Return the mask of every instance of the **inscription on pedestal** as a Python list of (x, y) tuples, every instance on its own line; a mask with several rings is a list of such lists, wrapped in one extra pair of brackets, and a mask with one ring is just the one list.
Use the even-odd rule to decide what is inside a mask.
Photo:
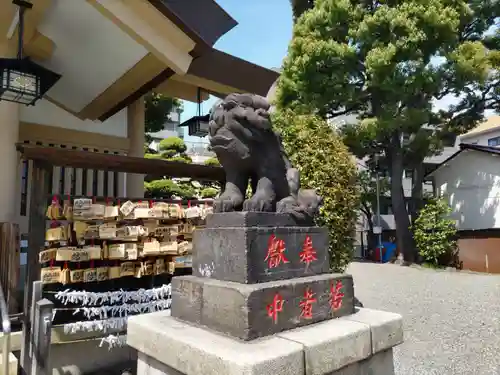
[(211, 329), (245, 340), (249, 340), (294, 328), (354, 313), (354, 297), (352, 277), (348, 275), (325, 274), (315, 276), (296, 278), (289, 280), (275, 281), (258, 284), (243, 284), (189, 276), (173, 278), (172, 316), (187, 321), (203, 325)]
[(276, 228), (270, 227), (258, 228), (232, 227), (230, 228), (208, 228), (195, 231), (193, 241), (193, 275), (201, 277), (251, 284), (320, 274), (329, 272), (328, 249), (328, 233), (325, 228), (313, 227), (284, 227)]

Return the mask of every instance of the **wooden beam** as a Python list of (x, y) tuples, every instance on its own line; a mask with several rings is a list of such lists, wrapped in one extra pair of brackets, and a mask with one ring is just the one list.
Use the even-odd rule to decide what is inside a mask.
[(45, 99), (58, 107), (69, 113), (82, 121), (87, 119), (85, 117), (81, 117), (78, 113), (72, 110), (63, 104), (52, 98), (48, 95), (47, 94), (44, 96), (44, 100)]
[[(52, 4), (52, 0), (38, 0), (31, 2), (33, 3), (33, 7), (25, 12), (24, 21), (24, 32), (23, 36), (24, 46), (27, 46), (37, 34), (37, 30), (38, 26), (44, 18), (45, 14)], [(10, 38), (11, 43), (17, 44), (18, 38), (18, 26), (15, 31)]]
[(44, 35), (36, 31), (34, 36), (31, 38), (30, 42), (25, 45), (24, 50), (25, 55), (30, 56), (32, 59), (42, 61), (47, 60), (51, 58), (55, 48), (55, 45), (53, 41)]
[(161, 73), (165, 68), (165, 64), (154, 55), (149, 53), (135, 65), (97, 97), (78, 113), (78, 117), (95, 120), (126, 98), (129, 94), (135, 91), (145, 83), (153, 79)]
[(154, 176), (187, 177), (199, 180), (206, 180), (219, 181), (224, 180), (225, 176), (224, 170), (220, 167), (161, 160), (91, 152), (80, 151), (49, 147), (32, 146), (24, 144), (16, 144), (17, 149), (25, 160), (33, 160), (48, 165), (66, 167), (96, 169), (119, 172), (129, 173), (146, 174)]
[(0, 44), (5, 42), (9, 39), (8, 37), (8, 33), (11, 26), (16, 17), (18, 7), (12, 3), (12, 0), (0, 0)]
[[(154, 91), (165, 95), (173, 98), (177, 98), (193, 102), (198, 102), (198, 87), (187, 83), (182, 82), (169, 79), (164, 82), (157, 87)], [(209, 99), (209, 94), (205, 91), (202, 90), (201, 95), (201, 101), (205, 101)]]
[(45, 144), (63, 144), (69, 146), (76, 146), (80, 148), (86, 147), (94, 149), (107, 150), (114, 152), (128, 152), (129, 146), (129, 139), (127, 138), (101, 134), (45, 125), (25, 122), (21, 122), (19, 128), (19, 138), (20, 142), (27, 141), (35, 142), (39, 141)]
[(193, 58), (189, 53), (194, 49), (196, 43), (192, 40), (175, 25), (145, 0), (86, 0), (90, 4), (104, 16), (110, 20), (137, 42), (145, 47), (146, 49), (174, 71), (180, 74), (185, 74), (188, 70)]
[(180, 75), (176, 74), (170, 79), (172, 80), (186, 84), (196, 87), (200, 87), (206, 91), (210, 92), (219, 93), (225, 95), (236, 92), (244, 92), (244, 90), (237, 88), (225, 85), (206, 79), (189, 74), (185, 75)]

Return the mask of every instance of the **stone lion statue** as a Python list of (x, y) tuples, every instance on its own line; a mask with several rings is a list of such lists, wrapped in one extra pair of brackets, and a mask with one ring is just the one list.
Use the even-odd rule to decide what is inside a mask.
[[(210, 111), (209, 138), (211, 148), (216, 154), (226, 174), (226, 182), (221, 195), (214, 203), (214, 212), (249, 211), (291, 213), (298, 223), (311, 224), (322, 203), (322, 198), (313, 190), (300, 189), (300, 172), (292, 166), (285, 152), (279, 135), (273, 131), (269, 113), (270, 105), (266, 99), (260, 96), (251, 94), (230, 94), (223, 100), (216, 103)], [(250, 181), (253, 193), (251, 197), (244, 197)]]

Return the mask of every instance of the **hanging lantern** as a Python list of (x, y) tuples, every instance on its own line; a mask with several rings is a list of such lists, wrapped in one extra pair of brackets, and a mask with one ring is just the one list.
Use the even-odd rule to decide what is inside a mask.
[(14, 0), (13, 3), (19, 6), (19, 29), (18, 54), (17, 58), (0, 58), (0, 100), (3, 100), (28, 105), (34, 105), (37, 100), (41, 99), (44, 95), (62, 76), (49, 70), (34, 62), (28, 57), (23, 58), (23, 46), (24, 16), (25, 10), (31, 8), (32, 4), (26, 1), (18, 0)]
[(197, 115), (180, 124), (179, 127), (188, 127), (188, 134), (191, 136), (204, 137), (208, 135), (209, 131), (209, 114), (205, 115), (201, 115), (201, 88), (198, 88), (198, 100)]
[(178, 126), (183, 127), (188, 127), (188, 134), (191, 136), (203, 137), (208, 135), (209, 116), (208, 114), (203, 116), (194, 116)]
[(61, 76), (35, 63), (29, 58), (18, 59), (0, 58), (0, 100), (9, 101), (27, 105), (34, 105), (37, 100), (41, 99), (44, 95), (57, 81)]

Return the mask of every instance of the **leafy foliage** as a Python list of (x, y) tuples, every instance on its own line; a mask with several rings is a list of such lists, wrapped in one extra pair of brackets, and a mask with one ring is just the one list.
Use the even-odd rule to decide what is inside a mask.
[(161, 158), (165, 160), (189, 163), (192, 163), (192, 159), (187, 155), (186, 156), (187, 147), (182, 139), (178, 137), (168, 137), (168, 138), (161, 140), (158, 147)]
[(295, 20), (301, 16), (304, 12), (314, 7), (314, 0), (290, 0), (290, 1), (292, 8), (293, 15)]
[(149, 182), (145, 182), (145, 192), (147, 197), (158, 198), (170, 198), (174, 196), (179, 197), (183, 199), (191, 199), (196, 196), (195, 191), (192, 187), (185, 184), (178, 184), (170, 179), (164, 179), (160, 180), (156, 180)]
[(273, 124), (281, 134), (285, 149), (288, 154), (293, 165), (298, 168), (301, 174), (301, 183), (303, 188), (315, 188), (324, 199), (324, 204), (317, 224), (328, 227), (330, 235), (330, 245), (331, 267), (337, 271), (344, 270), (351, 258), (353, 247), (353, 233), (355, 229), (356, 211), (358, 204), (358, 196), (356, 186), (356, 168), (351, 155), (340, 139), (324, 120), (312, 115), (296, 115), (292, 110), (281, 110), (273, 114)]
[[(356, 0), (314, 0), (314, 7), (297, 19), (279, 84), (277, 103), (278, 108), (291, 108), (300, 113), (313, 113), (322, 118), (329, 119), (344, 115), (356, 115), (360, 122), (342, 129), (345, 142), (357, 157), (381, 155), (391, 175), (391, 196), (396, 222), (398, 244), (407, 262), (415, 260), (415, 248), (402, 190), (402, 175), (405, 167), (421, 166), (425, 157), (440, 153), (449, 134), (461, 134), (475, 127), (483, 118), (485, 109), (494, 109), (500, 106), (499, 42), (500, 36), (498, 29), (491, 31), (500, 16), (500, 2), (479, 0), (421, 0), (376, 1)], [(434, 102), (447, 96), (456, 96), (458, 103), (449, 108), (437, 111), (434, 107)]]
[(455, 252), (457, 245), (455, 237), (457, 231), (455, 221), (448, 218), (452, 210), (444, 199), (440, 198), (429, 201), (420, 212), (413, 226), (414, 235), (418, 251), (425, 261), (437, 266), (444, 255), (451, 255)]
[(216, 157), (213, 157), (206, 160), (205, 159), (204, 165), (211, 166), (221, 166), (220, 162), (219, 161)]
[(181, 109), (182, 105), (179, 99), (171, 98), (161, 94), (151, 92), (145, 96), (145, 133), (156, 132), (163, 130), (164, 125), (170, 118), (171, 112), (175, 109)]
[(219, 194), (220, 190), (212, 187), (207, 187), (203, 189), (202, 189), (200, 193), (200, 196), (203, 198), (214, 198)]
[[(175, 195), (181, 198), (190, 199), (196, 196), (196, 191), (191, 185), (175, 182), (170, 179), (152, 180), (150, 176), (146, 176), (144, 185), (146, 195), (149, 197), (153, 197), (157, 198), (161, 197), (165, 198), (169, 198)], [(183, 140), (177, 137), (169, 137), (161, 141), (159, 145), (159, 153), (151, 153), (145, 154), (145, 158), (152, 159), (156, 159), (188, 163), (192, 163), (192, 160), (185, 152), (187, 148)]]

